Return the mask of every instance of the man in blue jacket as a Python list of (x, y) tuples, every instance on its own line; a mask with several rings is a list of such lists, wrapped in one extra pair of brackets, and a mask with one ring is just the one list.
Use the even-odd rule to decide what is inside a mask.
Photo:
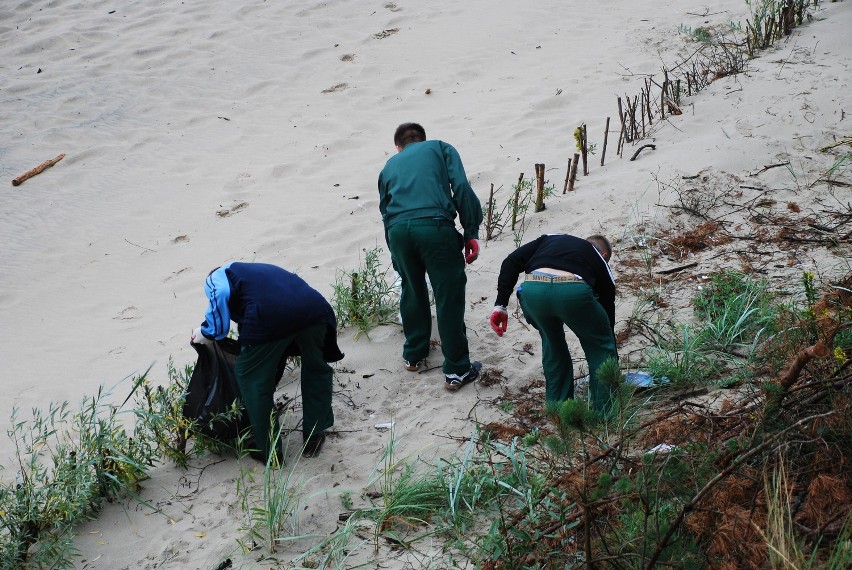
[[(409, 371), (417, 371), (429, 353), (431, 336), (431, 311), (426, 278), (427, 274), (435, 297), (438, 329), (444, 361), (445, 388), (455, 390), (477, 379), (482, 364), (470, 360), (464, 319), (465, 305), (465, 262), (472, 263), (478, 256), (478, 230), (483, 218), (480, 201), (471, 188), (458, 153), (452, 146), (439, 140), (427, 140), (424, 128), (417, 123), (404, 123), (397, 128), (393, 138), (397, 153), (389, 159), (380, 174), (378, 182), (379, 206), (384, 225), (386, 239), (394, 266), (401, 278), (400, 310), (405, 340), (403, 351), (403, 367)], [(464, 234), (456, 231), (455, 220), (457, 214)]]
[(197, 343), (224, 339), (229, 333), (231, 320), (238, 324), (240, 352), (236, 359), (235, 374), (244, 407), (248, 415), (259, 454), (253, 455), (266, 462), (271, 452), (271, 441), (278, 432), (277, 416), (273, 414), (274, 404), (273, 395), (279, 379), (276, 373), (281, 362), (288, 355), (301, 355), (301, 388), (303, 403), (303, 437), (306, 455), (315, 455), (324, 441), (324, 431), (333, 425), (334, 418), (331, 405), (333, 370), (329, 364), (343, 358), (336, 341), (336, 319), (329, 303), (300, 277), (271, 264), (234, 262), (213, 270), (205, 280), (205, 294), (209, 302), (204, 322), (194, 331), (191, 341)]
[(590, 375), (589, 390), (592, 408), (605, 413), (611, 405), (612, 389), (598, 381), (598, 367), (609, 358), (617, 359), (614, 331), (615, 317), (615, 284), (608, 265), (612, 252), (611, 244), (603, 235), (593, 235), (585, 239), (566, 234), (547, 234), (520, 247), (506, 257), (502, 264), (498, 278), (496, 303), (490, 319), (491, 326), (499, 337), (506, 332), (508, 323), (507, 304), (520, 273), (526, 274), (518, 296), (525, 318), (539, 331), (542, 342), (542, 361), (545, 380), (545, 399), (552, 404), (574, 397), (573, 364), (564, 333), (565, 325), (575, 333), (586, 356)]

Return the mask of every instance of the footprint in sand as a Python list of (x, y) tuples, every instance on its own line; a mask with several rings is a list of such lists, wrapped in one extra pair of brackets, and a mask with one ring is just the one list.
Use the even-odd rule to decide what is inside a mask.
[(399, 32), (399, 28), (390, 28), (392, 29), (387, 29), (373, 35), (375, 39), (384, 39), (393, 35)]
[(139, 310), (134, 306), (129, 306), (121, 311), (116, 317), (113, 317), (114, 320), (132, 320), (138, 318)]
[(228, 217), (243, 210), (247, 208), (249, 204), (246, 202), (239, 202), (228, 208), (223, 208), (217, 211), (216, 215), (222, 218)]
[(179, 276), (183, 273), (187, 271), (190, 271), (192, 269), (189, 267), (185, 267), (175, 272), (172, 272), (170, 275), (163, 279), (163, 283), (167, 283), (171, 281)]
[(341, 91), (346, 89), (350, 86), (346, 83), (340, 83), (333, 86), (322, 91), (322, 93), (329, 93)]

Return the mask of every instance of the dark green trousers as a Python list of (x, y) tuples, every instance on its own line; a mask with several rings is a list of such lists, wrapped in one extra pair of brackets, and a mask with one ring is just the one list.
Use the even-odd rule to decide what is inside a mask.
[(617, 359), (614, 335), (605, 311), (598, 302), (593, 291), (585, 282), (554, 283), (525, 281), (522, 286), (521, 306), (527, 321), (539, 331), (542, 342), (542, 362), (546, 385), (546, 400), (557, 403), (573, 397), (574, 393), (573, 366), (564, 331), (565, 324), (577, 336), (586, 357), (590, 374), (589, 390), (592, 408), (602, 412), (609, 408), (612, 390), (597, 380), (597, 371), (601, 364), (609, 358)]
[(277, 415), (273, 415), (274, 403), (273, 395), (279, 379), (276, 375), (278, 364), (291, 343), (296, 343), (301, 353), (301, 389), (303, 405), (303, 434), (306, 439), (313, 433), (318, 433), (332, 426), (334, 422), (332, 407), (332, 390), (333, 370), (323, 357), (322, 349), (327, 328), (325, 324), (318, 324), (286, 338), (262, 344), (243, 347), (235, 362), (235, 373), (242, 399), (250, 421), (258, 449), (265, 455), (269, 454), (271, 443), (278, 431)]
[(437, 323), (444, 360), (443, 369), (444, 374), (464, 374), (470, 370), (469, 350), (464, 319), (466, 278), (463, 251), (463, 238), (450, 220), (423, 218), (395, 223), (388, 229), (388, 237), (390, 252), (396, 269), (401, 277), (400, 313), (402, 317), (405, 340), (403, 351), (403, 359), (413, 362), (426, 358), (429, 353), (432, 321), (428, 289), (425, 278), (428, 273), (436, 303)]

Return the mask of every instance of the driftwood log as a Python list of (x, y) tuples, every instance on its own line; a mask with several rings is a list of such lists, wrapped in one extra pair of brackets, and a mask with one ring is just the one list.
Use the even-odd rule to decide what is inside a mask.
[(13, 179), (12, 184), (14, 186), (18, 186), (25, 181), (30, 178), (37, 175), (46, 169), (51, 167), (64, 158), (65, 154), (60, 154), (56, 157), (46, 161), (36, 167)]

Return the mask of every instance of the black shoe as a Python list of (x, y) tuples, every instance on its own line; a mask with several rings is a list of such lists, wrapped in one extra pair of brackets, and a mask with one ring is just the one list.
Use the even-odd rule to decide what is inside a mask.
[(249, 456), (265, 466), (270, 464), (275, 469), (277, 469), (284, 465), (284, 453), (280, 451), (273, 456), (271, 463), (269, 456), (256, 449), (251, 449), (248, 453)]
[(252, 450), (247, 454), (252, 458), (266, 466), (266, 464), (268, 459), (267, 455), (263, 454), (258, 450)]
[(475, 381), (479, 377), (482, 366), (480, 362), (476, 361), (471, 363), (469, 371), (461, 376), (456, 374), (449, 374), (445, 375), (445, 388), (450, 391), (457, 391), (462, 387)]
[(307, 457), (310, 458), (318, 456), (324, 443), (326, 438), (325, 433), (321, 432), (310, 437), (304, 444), (304, 448), (302, 452), (303, 457)]

